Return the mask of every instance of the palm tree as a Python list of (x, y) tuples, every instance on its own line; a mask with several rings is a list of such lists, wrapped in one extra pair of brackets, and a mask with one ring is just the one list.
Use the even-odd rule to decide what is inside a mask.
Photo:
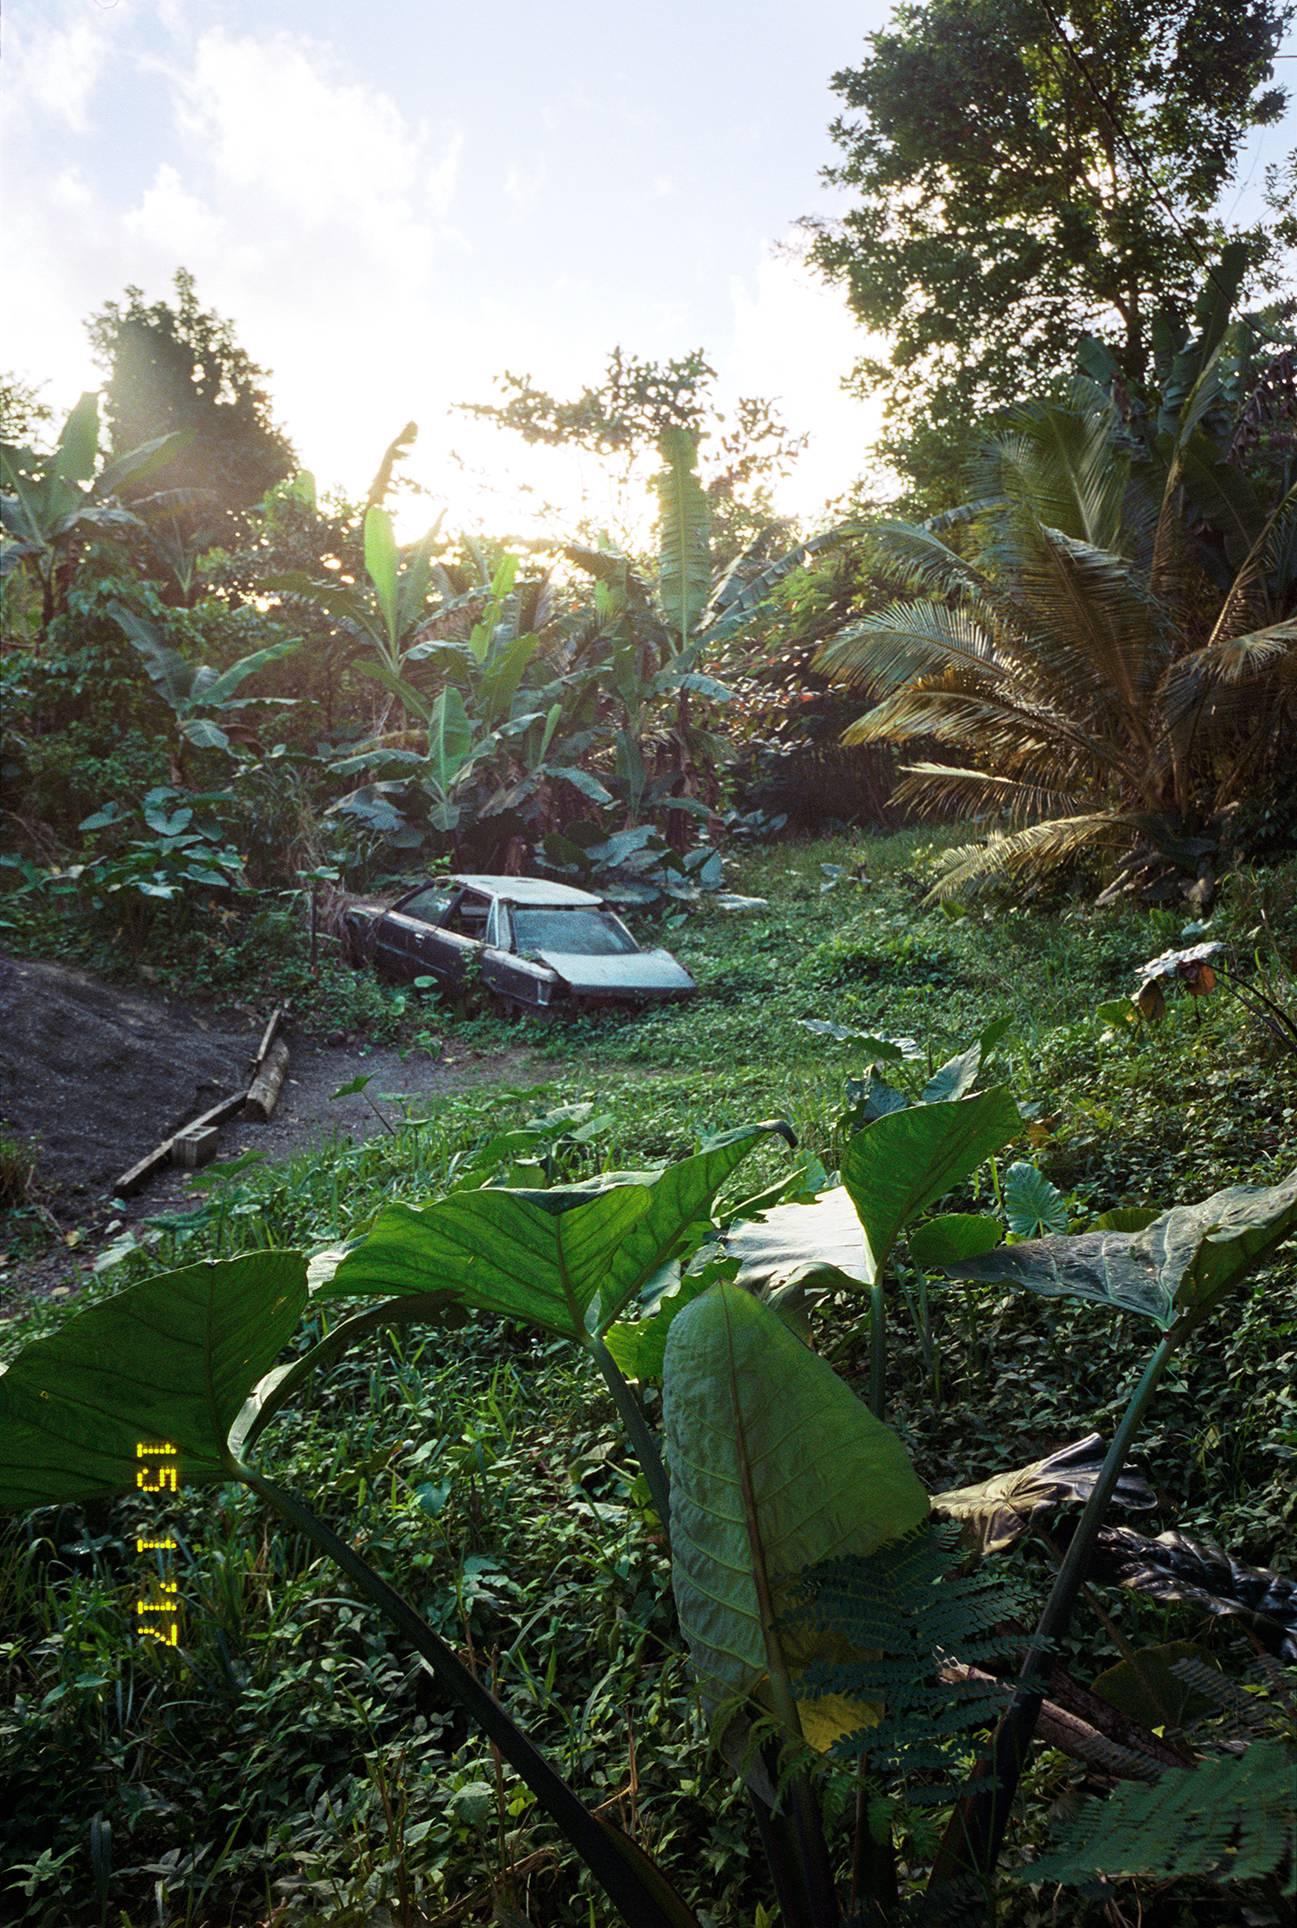
[(984, 840), (946, 853), (934, 897), (1012, 874), (1036, 875), (1093, 851), (1118, 860), (1112, 891), (1179, 871), (1198, 877), (1204, 896), (1214, 888), (1213, 858), (1245, 781), (1278, 764), (1297, 720), (1297, 490), (1282, 481), (1268, 505), (1205, 425), (1222, 398), (1231, 330), (1227, 302), (1215, 288), (1199, 307), (1200, 334), (1177, 359), (1179, 403), (1141, 439), (1095, 382), (1078, 380), (1065, 404), (1026, 406), (994, 442), (982, 467), (979, 499), (927, 525), (884, 524), (875, 532), (880, 553), (910, 592), (831, 638), (819, 659), (834, 679), (879, 699), (845, 734), (846, 743), (927, 741), (952, 758), (911, 763), (895, 798), (923, 810), (997, 817), (1001, 826)]

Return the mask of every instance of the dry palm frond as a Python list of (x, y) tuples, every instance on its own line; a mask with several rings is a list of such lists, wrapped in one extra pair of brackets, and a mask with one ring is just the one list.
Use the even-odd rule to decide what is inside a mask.
[(1131, 840), (1132, 820), (1121, 812), (1094, 812), (1040, 822), (1012, 832), (993, 835), (983, 843), (962, 846), (944, 853), (939, 863), (937, 880), (925, 901), (938, 902), (970, 888), (979, 888), (1025, 871), (1043, 871), (1066, 863), (1099, 843), (1120, 847)]

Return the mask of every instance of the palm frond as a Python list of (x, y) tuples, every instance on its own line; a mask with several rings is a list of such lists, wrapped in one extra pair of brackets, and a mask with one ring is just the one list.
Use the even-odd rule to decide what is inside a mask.
[(1065, 403), (1034, 405), (1016, 412), (1007, 433), (997, 438), (985, 460), (1004, 494), (1027, 514), (1077, 541), (1101, 549), (1114, 549), (1120, 540), (1129, 461), (1114, 448), (1115, 411), (1108, 402), (1095, 407), (1093, 385), (1080, 383)]
[(946, 852), (940, 861), (938, 878), (924, 901), (935, 903), (964, 891), (978, 889), (1025, 871), (1044, 871), (1062, 866), (1086, 850), (1099, 845), (1120, 845), (1132, 841), (1136, 826), (1132, 818), (1117, 810), (1051, 819)]
[(998, 663), (996, 640), (984, 625), (961, 608), (929, 601), (893, 602), (887, 609), (854, 622), (823, 645), (815, 661), (835, 683), (877, 692), (898, 688), (917, 677), (939, 674), (952, 667), (986, 668)]
[(899, 806), (914, 807), (927, 816), (955, 812), (978, 816), (991, 812), (1003, 812), (1016, 822), (1076, 809), (1077, 798), (1041, 784), (973, 769), (962, 769), (927, 761), (903, 766), (904, 776), (891, 798)]
[(1278, 594), (1283, 597), (1290, 593), (1297, 576), (1297, 483), (1287, 492), (1257, 534), (1224, 600), (1208, 641), (1210, 645), (1217, 643), (1227, 632), (1249, 592), (1272, 570), (1278, 577)]

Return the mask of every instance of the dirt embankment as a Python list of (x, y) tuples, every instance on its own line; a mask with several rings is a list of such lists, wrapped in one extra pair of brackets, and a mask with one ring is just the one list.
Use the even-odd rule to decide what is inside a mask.
[[(185, 1174), (166, 1166), (120, 1213), (110, 1205), (114, 1180), (173, 1131), (224, 1096), (244, 1087), (267, 1013), (238, 1009), (212, 1013), (146, 992), (109, 985), (66, 965), (0, 956), (0, 1127), (36, 1147), (36, 1195), (62, 1228), (83, 1227), (87, 1248), (111, 1216), (134, 1218), (172, 1206), (185, 1195)], [(327, 1045), (295, 1036), (289, 1025), (290, 1069), (277, 1110), (268, 1124), (233, 1118), (221, 1127), (220, 1157), (255, 1148), (276, 1161), (339, 1133), (360, 1140), (384, 1129), (362, 1095), (333, 1101), (331, 1093), (360, 1074), (374, 1074), (368, 1092), (422, 1097), (489, 1082), (523, 1086), (546, 1079), (545, 1062), (525, 1048), (490, 1054), (467, 1053), (451, 1043), (441, 1060), (365, 1045)], [(26, 1265), (0, 1277), (0, 1290), (22, 1289)], [(65, 1276), (70, 1255), (60, 1252), (38, 1266), (42, 1275), (55, 1259)]]

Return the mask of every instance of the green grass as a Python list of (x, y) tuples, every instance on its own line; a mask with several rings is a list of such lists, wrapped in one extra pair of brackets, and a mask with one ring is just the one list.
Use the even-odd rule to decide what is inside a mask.
[[(514, 1782), (438, 1703), (406, 1651), (289, 1533), (269, 1530), (249, 1494), (228, 1488), (182, 1496), (184, 1651), (164, 1654), (132, 1642), (134, 1503), (50, 1510), (6, 1531), (0, 1546), (5, 1711), (0, 1716), (0, 1915), (42, 1924), (424, 1923), (473, 1896), (481, 1919), (503, 1868), (525, 1862), (512, 1893), (546, 1923), (602, 1921)], [(702, 993), (691, 1005), (529, 1029), (486, 1017), (451, 1023), (457, 1043), (539, 1047), (553, 1075), (531, 1091), (478, 1089), (439, 1100), (397, 1134), (278, 1167), (246, 1166), (150, 1229), (150, 1243), (93, 1283), (97, 1294), (157, 1266), (269, 1244), (326, 1244), (359, 1230), (386, 1199), (435, 1196), (453, 1156), (554, 1103), (590, 1098), (607, 1123), (564, 1167), (571, 1172), (681, 1155), (706, 1131), (780, 1114), (830, 1163), (851, 1047), (814, 1038), (796, 1020), (817, 1017), (918, 1037), (933, 1065), (1007, 1013), (1009, 1083), (1031, 1112), (1031, 1154), (1066, 1193), (1075, 1225), (1114, 1203), (1173, 1204), (1236, 1182), (1270, 1182), (1297, 1160), (1297, 1070), (1225, 999), (1174, 1001), (1164, 1025), (1121, 1036), (1092, 1018), (1094, 1004), (1132, 987), (1137, 964), (1178, 940), (1183, 914), (1041, 905), (952, 916), (922, 908), (926, 838), (909, 834), (861, 843), (779, 844), (736, 865), (733, 887), (770, 899), (754, 916), (705, 912), (661, 933), (696, 973)], [(767, 1891), (737, 1792), (707, 1750), (678, 1651), (661, 1547), (601, 1383), (562, 1345), (473, 1324), (375, 1346), (333, 1370), (309, 1405), (279, 1420), (265, 1442), (275, 1476), (305, 1494), (489, 1676), (585, 1795), (633, 1827), (717, 1928), (750, 1924)], [(911, 1320), (897, 1307), (891, 1412), (930, 1488), (973, 1480), (1111, 1424), (1142, 1358), (1146, 1333), (1090, 1307), (954, 1291), (934, 1295), (932, 1338), (942, 1360), (940, 1401)], [(1295, 1541), (1297, 1302), (1290, 1260), (1259, 1276), (1176, 1366), (1137, 1453), (1164, 1501), (1160, 1522), (1215, 1537), (1246, 1559), (1290, 1567)], [(1230, 886), (1215, 924), (1240, 941), (1291, 956), (1297, 876), (1279, 871)], [(1177, 1608), (1112, 1594), (1104, 1602), (1121, 1635), (1141, 1643), (1191, 1634), (1229, 1665), (1236, 1637)], [(839, 1317), (821, 1335), (840, 1369), (859, 1384), (865, 1343), (856, 1323)], [(1076, 1632), (1077, 1668), (1089, 1679), (1114, 1657), (1107, 1632), (1093, 1620)], [(821, 891), (822, 867), (865, 855), (873, 882)], [(67, 1314), (46, 1304), (14, 1317), (3, 1331), (5, 1349)], [(1033, 1779), (1046, 1800), (1074, 1784), (1074, 1770), (1046, 1754)], [(1146, 1894), (1144, 1921), (1171, 1923), (1195, 1900), (1180, 1889), (1167, 1902)], [(746, 1192), (787, 1158), (772, 1144), (735, 1181)], [(1078, 1899), (1069, 1920), (1101, 1919)], [(1043, 1582), (1042, 1554), (1020, 1555)]]

